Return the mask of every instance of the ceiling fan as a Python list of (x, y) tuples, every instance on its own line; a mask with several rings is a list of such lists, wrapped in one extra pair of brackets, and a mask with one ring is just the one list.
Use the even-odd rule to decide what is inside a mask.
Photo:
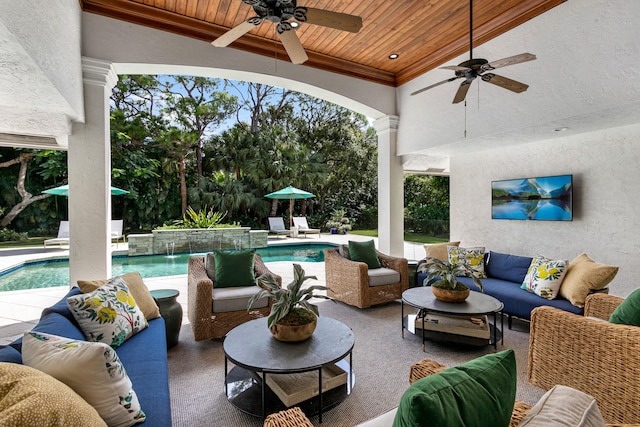
[(217, 47), (225, 47), (245, 34), (266, 20), (277, 24), (276, 30), (288, 55), (294, 64), (302, 64), (309, 58), (295, 32), (298, 22), (313, 24), (356, 33), (362, 28), (362, 17), (315, 8), (297, 6), (296, 0), (241, 0), (252, 7), (257, 16), (252, 17), (223, 34), (211, 43)]
[(495, 69), (528, 61), (535, 60), (536, 56), (529, 53), (525, 53), (490, 62), (488, 60), (480, 58), (473, 58), (473, 0), (470, 0), (470, 44), (470, 59), (461, 63), (456, 66), (451, 66), (439, 67), (442, 69), (453, 70), (456, 76), (431, 85), (411, 93), (412, 96), (446, 83), (463, 78), (464, 80), (460, 85), (454, 97), (453, 102), (455, 104), (464, 100), (472, 82), (478, 77), (485, 81), (517, 93), (525, 92), (529, 86), (520, 82), (492, 73), (485, 73)]

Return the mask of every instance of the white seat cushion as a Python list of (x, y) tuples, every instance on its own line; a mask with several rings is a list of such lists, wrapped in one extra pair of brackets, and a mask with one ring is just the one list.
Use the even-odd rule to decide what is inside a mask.
[(377, 268), (375, 269), (368, 269), (369, 285), (370, 287), (377, 286), (392, 284), (400, 282), (400, 273), (395, 270), (386, 268)]
[(594, 398), (587, 394), (575, 389), (566, 386), (556, 385), (542, 396), (538, 402), (527, 414), (518, 425), (529, 427), (565, 426), (570, 427), (605, 427), (605, 422)]
[[(256, 285), (254, 286), (228, 287), (222, 288), (213, 288), (213, 297), (212, 312), (217, 313), (246, 310), (247, 308), (249, 299), (262, 288)], [(252, 308), (263, 308), (268, 306), (268, 298), (266, 297), (260, 299), (253, 304)]]

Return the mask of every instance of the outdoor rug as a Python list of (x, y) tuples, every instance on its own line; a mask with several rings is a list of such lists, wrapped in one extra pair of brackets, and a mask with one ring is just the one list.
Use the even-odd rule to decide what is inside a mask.
[[(368, 309), (359, 309), (340, 303), (324, 301), (319, 304), (320, 314), (342, 321), (354, 331), (355, 345), (353, 352), (353, 367), (356, 380), (352, 393), (338, 406), (323, 413), (323, 425), (331, 427), (350, 427), (379, 415), (397, 406), (402, 395), (409, 385), (409, 373), (411, 365), (425, 358), (433, 359), (448, 366), (454, 366), (494, 351), (493, 346), (473, 347), (427, 341), (424, 353), (421, 348), (420, 338), (405, 331), (405, 339), (401, 335), (401, 303), (395, 302)], [(182, 325), (179, 344), (168, 352), (173, 425), (179, 427), (191, 427), (208, 426), (218, 427), (262, 426), (262, 420), (242, 413), (228, 402), (224, 394), (224, 355), (222, 341), (195, 342), (189, 324)], [(513, 348), (516, 354), (518, 371), (518, 400), (533, 404), (539, 399), (543, 391), (527, 383), (528, 323), (514, 320), (513, 330), (506, 329), (506, 318), (504, 345), (498, 344), (498, 350)], [(314, 425), (318, 424), (317, 416), (311, 419)]]

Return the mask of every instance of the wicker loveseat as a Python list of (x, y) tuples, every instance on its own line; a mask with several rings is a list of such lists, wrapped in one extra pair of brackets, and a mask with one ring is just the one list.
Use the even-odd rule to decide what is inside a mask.
[(408, 287), (408, 259), (390, 256), (375, 250), (382, 267), (397, 271), (400, 276), (400, 280), (394, 283), (374, 286), (370, 286), (370, 280), (369, 273), (374, 270), (369, 270), (366, 263), (353, 261), (342, 256), (338, 247), (324, 250), (326, 279), (326, 284), (330, 289), (327, 294), (333, 298), (344, 303), (361, 308), (367, 308), (371, 306), (388, 302), (401, 298), (402, 294)]
[[(209, 339), (221, 339), (233, 328), (250, 320), (266, 316), (270, 313), (272, 302), (270, 298), (266, 307), (248, 310), (244, 307), (236, 311), (213, 312), (214, 300), (213, 282), (208, 276), (205, 267), (205, 260), (203, 256), (192, 256), (188, 262), (188, 317), (191, 325), (195, 340), (199, 341)], [(254, 254), (254, 271), (255, 277), (265, 274), (271, 274), (276, 280), (281, 286), (282, 278), (269, 270), (264, 263), (260, 255)]]
[(599, 319), (608, 320), (611, 314), (624, 299), (611, 295), (598, 293), (587, 296), (584, 317), (550, 307), (541, 307), (534, 309), (531, 316), (528, 378), (530, 383), (546, 390), (559, 383), (580, 390), (593, 396), (596, 400), (606, 422), (611, 423), (640, 423), (640, 327), (608, 323)]

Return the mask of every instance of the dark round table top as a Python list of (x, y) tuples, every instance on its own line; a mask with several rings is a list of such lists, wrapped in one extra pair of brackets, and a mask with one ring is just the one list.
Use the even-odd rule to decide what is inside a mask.
[(355, 342), (354, 335), (351, 329), (343, 323), (331, 318), (319, 316), (317, 326), (312, 336), (307, 340), (297, 343), (282, 342), (275, 339), (268, 329), (266, 317), (253, 320), (240, 325), (229, 332), (224, 340), (223, 347), (227, 358), (235, 364), (256, 372), (265, 371), (270, 372), (289, 373), (309, 371), (341, 360), (352, 351)]
[(174, 289), (157, 289), (159, 290), (154, 290), (150, 291), (151, 296), (155, 299), (160, 300), (174, 299), (179, 296), (179, 291)]
[(503, 307), (503, 303), (491, 296), (477, 291), (471, 291), (469, 296), (465, 302), (459, 303), (450, 303), (439, 301), (434, 297), (430, 287), (417, 287), (406, 290), (402, 295), (402, 300), (406, 303), (414, 307), (436, 313), (458, 315), (483, 315), (502, 311)]

